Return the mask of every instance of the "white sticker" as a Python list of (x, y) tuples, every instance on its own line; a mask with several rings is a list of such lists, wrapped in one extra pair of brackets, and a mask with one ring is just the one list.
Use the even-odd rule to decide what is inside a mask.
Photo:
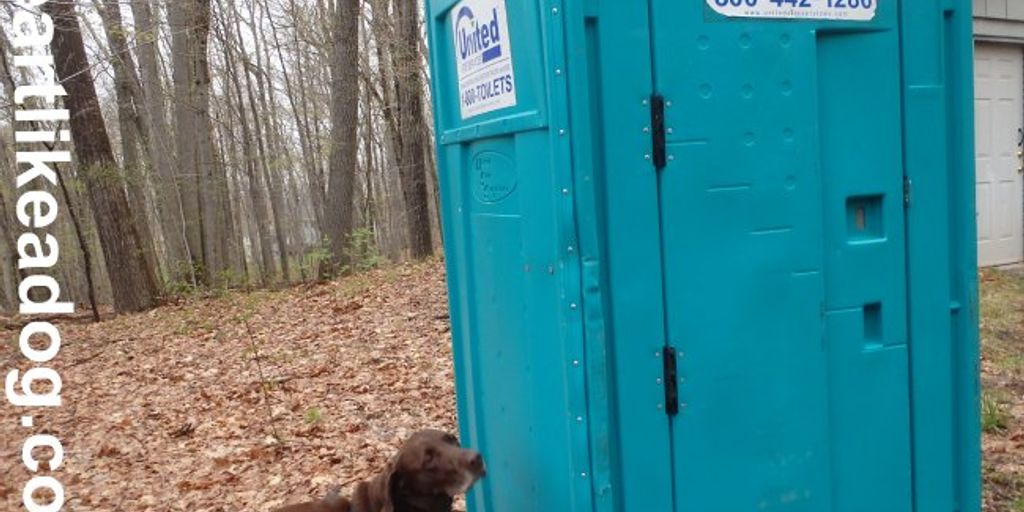
[(462, 120), (504, 108), (516, 106), (517, 102), (515, 76), (505, 0), (462, 0), (449, 12), (454, 34), (454, 46), (459, 86), (459, 92)]
[(708, 5), (712, 7), (715, 11), (726, 16), (735, 17), (802, 19), (814, 19), (860, 21), (869, 21), (874, 19), (878, 0), (707, 0)]

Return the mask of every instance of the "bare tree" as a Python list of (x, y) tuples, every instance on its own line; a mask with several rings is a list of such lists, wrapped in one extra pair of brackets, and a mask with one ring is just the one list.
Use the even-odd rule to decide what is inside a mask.
[(171, 280), (195, 281), (192, 271), (190, 248), (187, 241), (177, 177), (172, 165), (174, 148), (167, 122), (165, 96), (158, 60), (158, 26), (154, 21), (150, 0), (132, 0), (132, 10), (136, 33), (136, 40), (145, 116), (150, 136), (147, 144), (151, 165), (155, 169), (156, 179), (155, 194), (165, 248), (165, 258)]
[(358, 124), (359, 82), (357, 73), (359, 60), (359, 20), (360, 0), (336, 0), (333, 7), (334, 21), (331, 57), (332, 103), (331, 115), (332, 127), (332, 140), (327, 208), (325, 215), (326, 233), (330, 240), (335, 265), (347, 265), (346, 247), (354, 226), (354, 184), (356, 177), (358, 146)]
[[(227, 268), (226, 231), (229, 219), (225, 175), (213, 152), (212, 132), (209, 109), (211, 76), (209, 72), (208, 51), (211, 9), (209, 0), (185, 0), (168, 4), (172, 34), (173, 79), (175, 94), (175, 137), (179, 164), (179, 188), (185, 213), (185, 229), (194, 264), (201, 264), (205, 281), (212, 284)], [(202, 249), (201, 254), (194, 252), (198, 246)]]
[(171, 53), (174, 96), (174, 137), (177, 160), (176, 184), (179, 191), (187, 244), (191, 251), (191, 265), (195, 268), (202, 267), (204, 255), (199, 193), (200, 170), (199, 165), (199, 143), (193, 104), (195, 100), (193, 92), (195, 77), (194, 64), (192, 56), (195, 51), (193, 28), (194, 13), (198, 8), (196, 0), (182, 0), (168, 3), (168, 18), (171, 35)]
[(141, 91), (133, 57), (130, 52), (122, 22), (121, 8), (118, 0), (104, 0), (102, 4), (97, 1), (95, 4), (100, 11), (106, 37), (111, 53), (110, 59), (114, 73), (118, 120), (121, 138), (122, 158), (132, 216), (148, 265), (154, 269), (158, 269), (159, 265), (154, 248), (155, 238), (149, 222), (146, 193), (148, 179), (145, 164), (139, 151), (143, 138), (143, 133), (146, 128), (137, 109), (139, 97), (136, 93)]
[(395, 48), (396, 98), (401, 145), (397, 155), (408, 221), (410, 251), (413, 258), (423, 258), (433, 254), (433, 247), (430, 220), (425, 149), (428, 144), (424, 136), (425, 117), (423, 103), (425, 87), (421, 71), (422, 54), (420, 50), (421, 26), (419, 19), (418, 1), (410, 0), (395, 0), (395, 17), (397, 28)]
[(78, 20), (73, 3), (51, 2), (44, 5), (44, 12), (53, 17), (56, 31), (52, 46), (57, 72), (68, 94), (65, 101), (71, 113), (70, 125), (81, 176), (86, 188), (106, 262), (111, 285), (114, 305), (118, 311), (133, 312), (147, 309), (155, 305), (159, 291), (154, 269), (148, 265), (134, 223), (124, 222), (131, 214), (124, 188), (123, 177), (116, 164), (95, 88)]
[[(257, 236), (253, 243), (259, 245), (257, 264), (261, 283), (267, 284), (270, 279), (271, 269), (274, 263), (272, 242), (270, 232), (270, 220), (267, 214), (267, 201), (260, 168), (261, 162), (257, 155), (250, 123), (251, 116), (246, 108), (241, 83), (238, 77), (238, 66), (236, 62), (236, 35), (234, 31), (235, 25), (229, 22), (222, 16), (221, 22), (218, 26), (217, 35), (223, 47), (225, 64), (224, 70), (231, 87), (227, 88), (225, 99), (229, 106), (233, 106), (236, 113), (240, 130), (241, 147), (242, 153), (241, 158), (248, 184), (248, 193), (252, 206)], [(233, 10), (232, 14), (236, 17), (238, 12)], [(218, 0), (219, 8), (223, 4)]]
[[(258, 30), (253, 27), (250, 31), (254, 48), (255, 63), (246, 56), (244, 62), (247, 93), (252, 110), (257, 113), (253, 119), (258, 151), (262, 170), (269, 197), (275, 235), (282, 278), (286, 282), (290, 281), (290, 274), (284, 206), (282, 194), (282, 177), (279, 172), (279, 163), (284, 159), (284, 155), (273, 147), (273, 114), (268, 101), (260, 48), (261, 38)], [(250, 17), (255, 25), (256, 12), (254, 4), (250, 3)]]
[[(11, 199), (7, 197), (7, 187), (0, 187), (0, 259), (3, 263), (0, 273), (0, 285), (4, 285), (4, 291), (0, 298), (4, 299), (7, 307), (13, 308), (15, 299), (12, 291), (16, 289), (15, 279), (24, 278), (24, 274), (19, 268), (16, 255), (16, 245), (14, 236), (15, 230), (13, 220), (8, 213), (13, 211), (13, 204)], [(0, 162), (5, 168), (11, 165), (5, 154)], [(0, 179), (9, 180), (8, 172), (0, 172)]]
[[(291, 283), (294, 278), (323, 278), (376, 260), (373, 252), (350, 254), (352, 245), (371, 243), (390, 259), (431, 255), (436, 237), (436, 186), (426, 85), (424, 36), (417, 0), (90, 0), (77, 20), (86, 58), (94, 61), (88, 77), (96, 96), (88, 122), (117, 119), (107, 139), (112, 165), (102, 165), (112, 183), (103, 183), (87, 165), (67, 165), (64, 201), (77, 218), (61, 217), (56, 234), (79, 242), (66, 247), (75, 255), (61, 271), (71, 298), (94, 296), (106, 304), (121, 285), (109, 281), (125, 274), (115, 261), (105, 261), (111, 234), (99, 235), (108, 211), (94, 211), (95, 190), (77, 186), (89, 179), (95, 187), (105, 185), (119, 217), (128, 219), (157, 291), (162, 277), (174, 293), (207, 286)], [(9, 97), (15, 85), (5, 61), (3, 90)], [(33, 80), (40, 69), (18, 68), (18, 80)], [(0, 3), (0, 17), (9, 21), (18, 7)], [(11, 251), (10, 232), (0, 232), (0, 251)], [(90, 167), (107, 156), (102, 147), (92, 149)], [(104, 145), (92, 135), (77, 142), (87, 146)], [(16, 279), (11, 266), (0, 279)], [(10, 111), (0, 110), (0, 124), (10, 117)], [(53, 130), (50, 122), (32, 129)]]

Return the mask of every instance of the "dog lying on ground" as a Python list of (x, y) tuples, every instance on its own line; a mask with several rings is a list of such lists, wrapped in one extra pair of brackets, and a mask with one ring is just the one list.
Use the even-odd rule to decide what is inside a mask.
[(484, 462), (479, 452), (462, 448), (454, 436), (434, 430), (425, 430), (415, 434), (407, 441), (383, 471), (371, 479), (358, 484), (352, 496), (348, 499), (341, 497), (337, 489), (333, 489), (326, 497), (319, 501), (293, 505), (278, 509), (274, 512), (451, 512), (454, 497), (463, 494), (480, 478), (486, 475)]

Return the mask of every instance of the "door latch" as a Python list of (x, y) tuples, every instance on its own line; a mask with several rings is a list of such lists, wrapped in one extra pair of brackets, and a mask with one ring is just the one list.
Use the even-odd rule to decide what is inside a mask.
[(665, 399), (665, 411), (670, 416), (676, 416), (679, 412), (678, 373), (677, 364), (677, 353), (674, 348), (666, 346), (663, 350), (664, 377)]
[(652, 159), (655, 169), (660, 170), (665, 168), (667, 163), (666, 154), (666, 138), (665, 111), (666, 103), (664, 97), (656, 94), (650, 98), (652, 133)]

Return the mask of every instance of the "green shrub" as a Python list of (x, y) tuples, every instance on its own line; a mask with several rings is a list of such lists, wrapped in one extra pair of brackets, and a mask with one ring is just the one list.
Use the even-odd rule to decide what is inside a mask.
[(982, 397), (981, 405), (982, 427), (984, 431), (989, 433), (1000, 432), (1006, 430), (1010, 421), (1011, 417), (1004, 404), (990, 393), (985, 392)]
[(349, 235), (348, 243), (346, 245), (346, 256), (349, 262), (350, 270), (356, 272), (363, 272), (377, 268), (385, 261), (378, 249), (376, 242), (376, 236), (373, 230), (369, 228), (359, 228)]

